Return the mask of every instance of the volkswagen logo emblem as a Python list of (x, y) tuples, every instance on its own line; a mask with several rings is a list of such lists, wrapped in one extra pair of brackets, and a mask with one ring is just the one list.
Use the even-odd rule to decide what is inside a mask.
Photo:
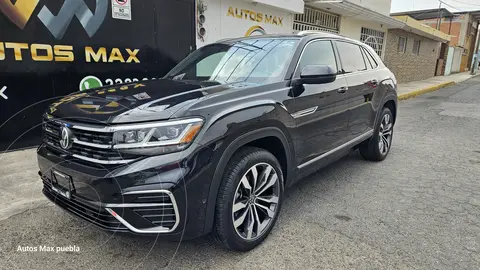
[(63, 149), (67, 150), (67, 149), (71, 148), (72, 144), (72, 133), (70, 129), (64, 126), (61, 130), (61, 134), (60, 145)]

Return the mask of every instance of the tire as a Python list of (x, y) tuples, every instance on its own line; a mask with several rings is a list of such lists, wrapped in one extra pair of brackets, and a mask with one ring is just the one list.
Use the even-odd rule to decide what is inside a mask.
[[(360, 145), (359, 151), (362, 157), (367, 160), (372, 161), (383, 161), (387, 156), (390, 150), (392, 145), (394, 123), (393, 115), (389, 108), (385, 107), (382, 111), (380, 119), (377, 124), (374, 131), (374, 135), (368, 140), (364, 142)], [(387, 147), (386, 149), (383, 147)]]
[[(283, 198), (284, 180), (280, 164), (273, 154), (263, 149), (251, 147), (244, 147), (237, 151), (228, 163), (218, 192), (215, 213), (215, 223), (212, 235), (214, 239), (228, 249), (239, 251), (247, 251), (253, 249), (264, 241), (272, 229), (278, 217), (281, 207), (281, 203)], [(255, 169), (257, 173), (256, 187), (253, 180)], [(249, 193), (248, 186), (250, 186), (250, 190), (257, 190), (256, 195)], [(255, 221), (254, 226), (247, 226), (252, 224), (251, 220)], [(268, 173), (268, 178), (262, 177)], [(233, 208), (234, 204), (236, 209)]]

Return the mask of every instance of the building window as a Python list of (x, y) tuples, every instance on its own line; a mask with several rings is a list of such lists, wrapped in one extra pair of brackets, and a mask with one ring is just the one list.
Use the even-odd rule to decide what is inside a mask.
[(420, 51), (420, 47), (421, 43), (419, 40), (415, 40), (413, 46), (413, 51), (412, 49), (413, 54), (418, 55), (419, 55)]
[(407, 38), (405, 37), (399, 37), (399, 39), (397, 51), (403, 53), (407, 52), (406, 51), (407, 43)]
[(385, 36), (385, 32), (375, 30), (362, 27), (361, 30), (361, 37), (360, 41), (372, 47), (379, 56), (382, 57), (383, 53), (384, 44)]

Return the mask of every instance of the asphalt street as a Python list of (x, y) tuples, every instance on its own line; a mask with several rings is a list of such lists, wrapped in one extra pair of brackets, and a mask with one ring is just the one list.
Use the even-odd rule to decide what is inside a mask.
[[(401, 102), (394, 136), (393, 149), (385, 162), (375, 163), (364, 161), (358, 154), (354, 153), (306, 179), (287, 192), (281, 214), (276, 226), (264, 244), (249, 253), (239, 253), (223, 250), (206, 238), (181, 243), (167, 242), (155, 238), (137, 237), (105, 233), (64, 213), (61, 209), (44, 200), (40, 193), (40, 181), (36, 175), (35, 150), (4, 155), (0, 172), (0, 182), (4, 186), (15, 186), (18, 193), (0, 193), (0, 269), (212, 269), (347, 269), (480, 269), (480, 76), (466, 82), (409, 100)], [(56, 247), (75, 246), (78, 250), (66, 251), (22, 251), (32, 247), (41, 246)], [(23, 198), (19, 202), (17, 195)]]

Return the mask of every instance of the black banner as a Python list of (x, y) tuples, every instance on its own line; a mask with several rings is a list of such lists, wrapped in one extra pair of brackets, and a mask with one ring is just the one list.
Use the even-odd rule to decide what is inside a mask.
[(14, 0), (0, 1), (0, 150), (9, 150), (32, 146), (39, 144), (41, 117), (46, 108), (57, 99), (74, 92), (99, 86), (155, 79), (161, 77), (190, 52), (195, 47), (194, 22), (195, 0)]

